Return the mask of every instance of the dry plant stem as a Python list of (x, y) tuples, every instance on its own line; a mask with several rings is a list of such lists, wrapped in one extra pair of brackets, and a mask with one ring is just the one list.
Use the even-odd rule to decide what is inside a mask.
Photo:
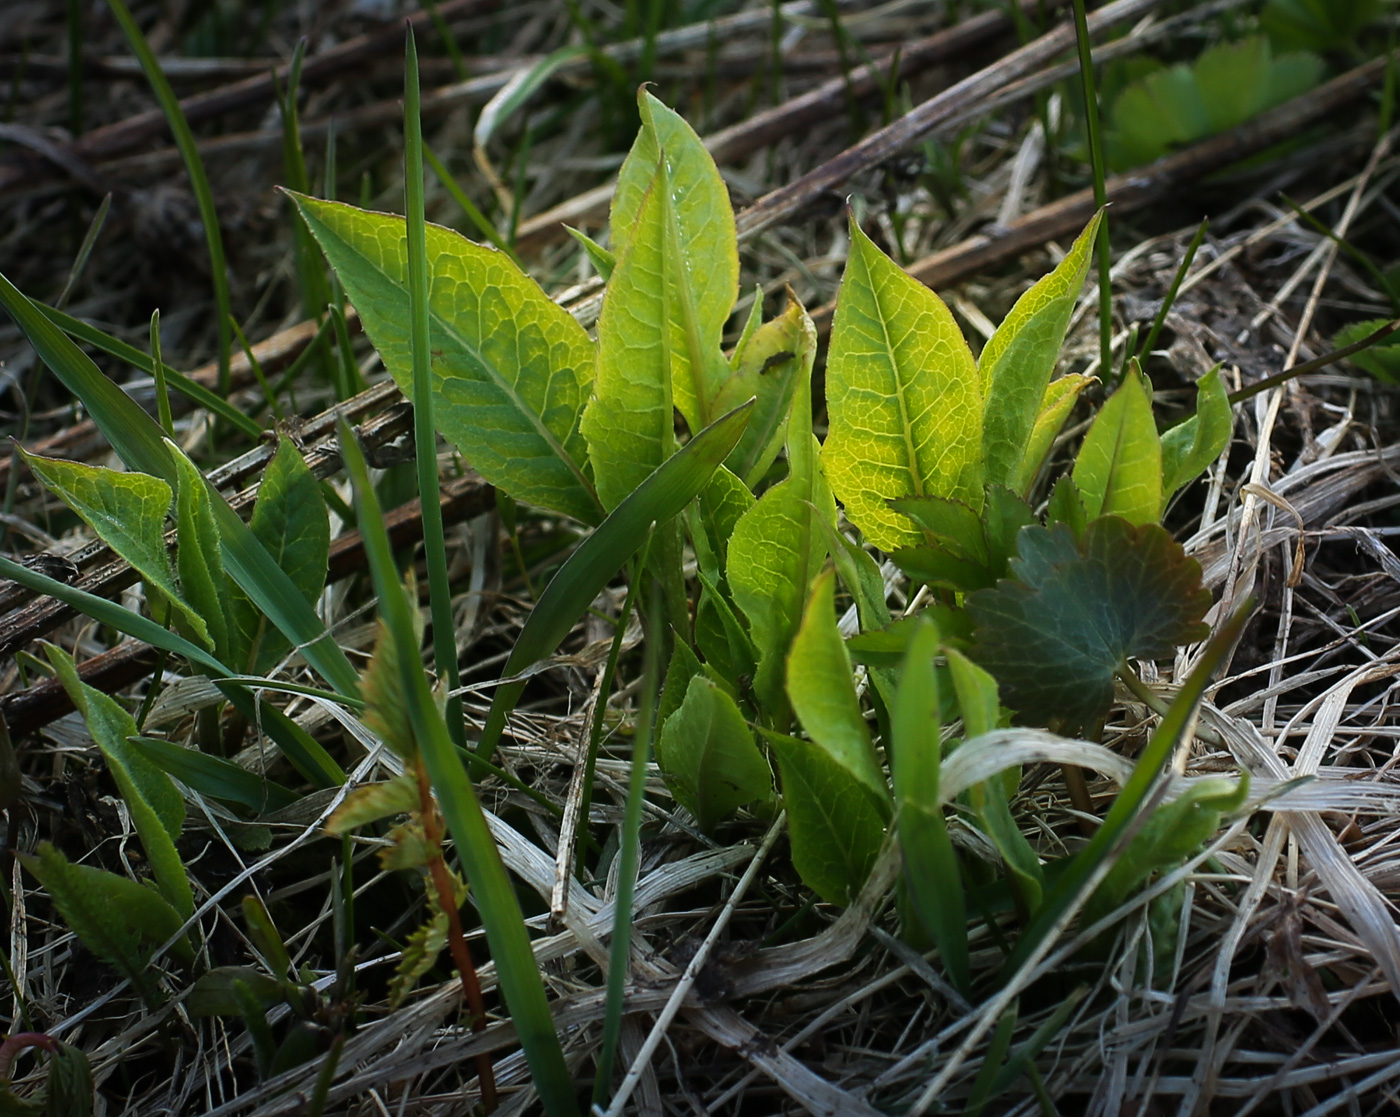
[[(432, 853), (428, 865), (440, 907), (448, 919), (448, 947), (458, 971), (465, 1000), (472, 1015), (472, 1031), (484, 1031), (488, 1021), (479, 981), (464, 933), (449, 871), (442, 853), (443, 830), (426, 768), (420, 756), (413, 760), (420, 798), (420, 813), (427, 847)], [(490, 1115), (497, 1107), (496, 1087), (489, 1052), (480, 1052), (475, 1057), (484, 1111)]]

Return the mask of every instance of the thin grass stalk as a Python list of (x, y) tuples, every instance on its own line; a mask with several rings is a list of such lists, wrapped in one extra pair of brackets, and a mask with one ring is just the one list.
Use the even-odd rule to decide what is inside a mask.
[(1137, 351), (1138, 361), (1144, 361), (1151, 352), (1164, 326), (1165, 322), (1204, 238), (1209, 226), (1209, 219), (1204, 219), (1196, 231), (1176, 272), (1172, 282), (1147, 336)]
[(276, 400), (276, 394), (267, 379), (261, 364), (257, 358), (254, 349), (236, 320), (230, 319), (230, 325), (234, 331), (256, 380), (263, 391), (266, 402), (276, 419), (285, 423), (287, 416)]
[(1299, 376), (1311, 373), (1377, 344), (1400, 328), (1400, 319), (1395, 319), (1355, 343), (1330, 352), (1266, 378), (1230, 394), (1226, 399), (1233, 405), (1286, 383)]
[(424, 155), (437, 178), (463, 211), (481, 236), (499, 250), (506, 253), (518, 265), (524, 267), (518, 256), (478, 207), (474, 204), (448, 169), (429, 148), (424, 146)]
[[(405, 190), (416, 462), (433, 631), (434, 654), (437, 670), (450, 695), (460, 687), (445, 539), (439, 497), (440, 484), (437, 467), (437, 436), (433, 416), (430, 325), (430, 285), (426, 247), (426, 228), (423, 177), (423, 149), (418, 57), (411, 23), (406, 34), (405, 112)], [(465, 729), (461, 697), (448, 697), (445, 714), (449, 735), (456, 746), (465, 748)]]
[[(1105, 167), (1102, 144), (1102, 133), (1093, 67), (1091, 45), (1084, 0), (1073, 0), (1073, 7), (1085, 109), (1085, 119), (1090, 151), (1096, 209), (1102, 211), (1107, 204)], [(1112, 363), (1112, 321), (1111, 254), (1108, 215), (1104, 213), (1097, 236), (1097, 251), (1099, 278), (1100, 368), (1106, 378)]]
[(90, 223), (87, 231), (76, 255), (64, 288), (55, 302), (55, 306), (61, 309), (66, 305), (82, 273), (85, 269), (98, 238), (103, 230), (110, 210), (112, 195), (110, 191), (104, 196)]
[(209, 253), (217, 314), (218, 360), (218, 393), (226, 397), (230, 389), (230, 368), (232, 337), (229, 325), (232, 311), (225, 253), (211, 187), (191, 129), (174, 92), (124, 0), (109, 0), (109, 4), (131, 45), (166, 117), (189, 175), (199, 210)]
[(342, 418), (338, 429), (346, 468), (352, 483), (366, 554), (383, 618), (398, 649), (405, 706), (435, 793), (478, 908), (504, 996), (515, 1023), (532, 1076), (532, 1082), (549, 1117), (575, 1117), (577, 1110), (572, 1086), (518, 900), (474, 790), (435, 703), (419, 655), (409, 600), (398, 577), (383, 515), (369, 480), (367, 464), (352, 431)]
[(647, 767), (654, 731), (653, 723), (659, 686), (659, 671), (662, 603), (659, 589), (653, 581), (645, 642), (645, 663), (635, 732), (628, 790), (618, 857), (618, 884), (614, 902), (614, 919), (610, 948), (603, 1034), (594, 1082), (593, 1105), (602, 1108), (609, 1094), (614, 1061), (621, 1027), (624, 994), (630, 958), (633, 901), (640, 856), (640, 831), (645, 795)]

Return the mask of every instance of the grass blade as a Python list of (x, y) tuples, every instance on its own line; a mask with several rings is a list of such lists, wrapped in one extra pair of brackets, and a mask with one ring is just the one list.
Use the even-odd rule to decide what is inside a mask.
[(275, 811), (292, 805), (300, 800), (300, 796), (280, 784), (260, 776), (226, 760), (184, 747), (164, 739), (139, 736), (130, 739), (134, 747), (159, 768), (201, 794), (220, 801), (237, 803), (259, 812)]
[[(405, 169), (406, 223), (414, 412), (414, 435), (424, 551), (428, 577), (435, 663), (440, 678), (451, 695), (460, 685), (444, 530), (438, 494), (437, 435), (433, 413), (433, 382), (431, 360), (429, 285), (423, 176), (423, 154), (418, 57), (411, 24), (406, 39), (405, 114)], [(461, 697), (448, 697), (444, 713), (450, 738), (458, 747), (466, 746)]]
[(231, 333), (228, 323), (232, 312), (225, 254), (211, 187), (193, 134), (176, 95), (124, 0), (108, 0), (112, 11), (127, 37), (165, 115), (186, 166), (198, 206), (208, 248), (217, 312), (219, 378), (218, 389), (221, 395), (227, 396), (230, 385)]
[[(0, 301), (27, 336), (42, 360), (86, 407), (90, 416), (128, 467), (161, 477), (173, 486), (179, 484), (175, 466), (159, 425), (99, 370), (88, 357), (1, 273)], [(358, 691), (358, 675), (304, 597), (217, 490), (210, 486), (211, 502), (219, 528), (225, 570), (339, 693), (354, 696)]]
[[(505, 677), (513, 676), (552, 653), (603, 588), (648, 537), (648, 528), (654, 523), (664, 523), (680, 512), (703, 488), (743, 434), (753, 405), (751, 400), (716, 420), (678, 452), (663, 462), (636, 490), (626, 497), (572, 555), (547, 586), (522, 629), (504, 670)], [(483, 759), (491, 758), (509, 713), (525, 687), (524, 682), (509, 682), (497, 689), (476, 753)]]
[(346, 469), (354, 487), (358, 519), (382, 616), (397, 646), (404, 702), (436, 795), (481, 915), (506, 1002), (512, 1015), (545, 1112), (552, 1117), (577, 1114), (573, 1090), (517, 898), (467, 773), (453, 746), (445, 722), (438, 711), (419, 657), (410, 606), (396, 571), (382, 512), (370, 483), (365, 460), (350, 428), (341, 420), (340, 437)]
[[(1073, 0), (1073, 4), (1082, 88), (1085, 105), (1085, 120), (1093, 177), (1095, 207), (1102, 214), (1107, 203), (1101, 121), (1099, 115), (1092, 59), (1091, 46), (1084, 0)], [(1108, 377), (1112, 355), (1112, 320), (1111, 255), (1108, 215), (1104, 213), (1098, 233), (1098, 257), (1100, 304), (1100, 368), (1102, 376)]]

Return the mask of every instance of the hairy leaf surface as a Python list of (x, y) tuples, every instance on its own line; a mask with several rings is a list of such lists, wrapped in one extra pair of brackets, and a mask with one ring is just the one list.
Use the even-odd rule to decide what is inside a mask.
[(850, 254), (838, 296), (826, 374), (829, 433), (822, 452), (828, 479), (849, 518), (872, 544), (886, 551), (920, 542), (920, 535), (906, 517), (890, 508), (888, 501), (901, 497), (935, 495), (961, 500), (977, 509), (981, 504), (982, 400), (976, 363), (947, 305), (882, 253), (852, 219)]
[[(594, 523), (601, 515), (585, 471), (586, 450), (578, 426), (592, 376), (593, 348), (581, 327), (502, 252), (472, 243), (451, 230), (429, 224), (425, 230), (430, 279), (429, 300), (435, 419), (442, 432), (484, 477), (518, 499)], [(399, 387), (411, 398), (412, 376), (405, 221), (400, 217), (363, 211), (347, 205), (291, 194), (354, 304), (369, 335)]]

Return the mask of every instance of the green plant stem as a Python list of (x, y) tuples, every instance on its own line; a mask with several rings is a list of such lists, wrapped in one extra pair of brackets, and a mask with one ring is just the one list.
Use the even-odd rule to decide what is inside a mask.
[[(431, 851), (428, 866), (440, 907), (448, 921), (448, 947), (458, 971), (465, 1000), (472, 1015), (472, 1029), (475, 1034), (484, 1031), (487, 1023), (486, 1011), (479, 980), (463, 930), (452, 881), (442, 851), (443, 833), (427, 770), (420, 755), (414, 759), (419, 795), (419, 809), (426, 847)], [(497, 1091), (489, 1052), (480, 1052), (475, 1056), (484, 1112), (490, 1115), (497, 1107)]]
[[(405, 163), (406, 221), (411, 325), (415, 449), (432, 620), (434, 653), (437, 672), (450, 695), (460, 686), (443, 523), (438, 495), (440, 485), (437, 466), (437, 435), (434, 423), (430, 341), (430, 296), (423, 186), (423, 148), (417, 50), (410, 24), (407, 32), (405, 94)], [(462, 699), (448, 697), (444, 715), (452, 742), (462, 749), (466, 744)]]
[(629, 967), (633, 901), (640, 851), (640, 828), (644, 802), (647, 766), (653, 735), (653, 721), (659, 684), (659, 648), (662, 632), (660, 621), (661, 603), (658, 590), (653, 583), (645, 644), (646, 658), (619, 853), (618, 885), (614, 903), (614, 922), (610, 947), (603, 1039), (598, 1057), (593, 1096), (594, 1106), (602, 1106), (609, 1094), (614, 1060), (620, 1029), (627, 971)]
[(1394, 320), (1357, 342), (1337, 350), (1329, 352), (1302, 364), (1298, 365), (1234, 392), (1228, 396), (1229, 403), (1233, 405), (1268, 390), (1282, 385), (1295, 378), (1321, 369), (1376, 344), (1400, 328), (1400, 318)]
[[(1073, 4), (1082, 88), (1085, 105), (1085, 119), (1090, 151), (1096, 209), (1103, 210), (1107, 203), (1101, 129), (1093, 68), (1091, 48), (1084, 0), (1073, 0)], [(1101, 222), (1097, 239), (1100, 299), (1100, 368), (1103, 375), (1108, 376), (1112, 361), (1112, 323), (1111, 250), (1109, 238), (1109, 223), (1106, 214)]]
[(152, 370), (156, 394), (158, 421), (166, 436), (173, 441), (175, 436), (165, 369), (161, 354), (160, 331), (160, 313), (158, 308), (152, 312), (149, 329)]

